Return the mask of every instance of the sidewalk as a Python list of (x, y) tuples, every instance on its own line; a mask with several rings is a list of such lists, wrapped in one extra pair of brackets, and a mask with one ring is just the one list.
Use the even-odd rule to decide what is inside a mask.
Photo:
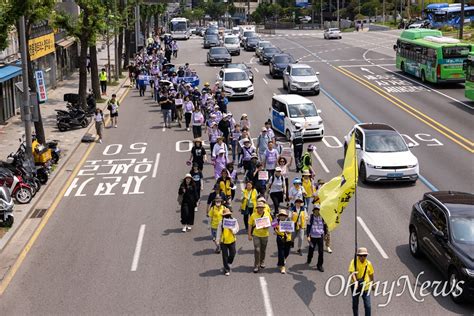
[[(51, 174), (47, 185), (43, 186), (30, 203), (24, 205), (16, 204), (14, 210), (15, 222), (12, 228), (6, 228), (0, 227), (0, 253), (5, 246), (31, 212), (36, 206), (50, 186), (56, 176), (68, 162), (70, 157), (74, 152), (78, 146), (83, 135), (89, 131), (89, 128), (76, 129), (63, 132), (59, 132), (56, 125), (56, 114), (55, 109), (66, 109), (66, 102), (63, 101), (63, 95), (67, 93), (78, 93), (79, 71), (77, 71), (68, 78), (58, 83), (58, 87), (53, 90), (48, 90), (48, 99), (45, 104), (41, 104), (41, 112), (47, 141), (48, 140), (59, 140), (59, 145), (62, 151), (62, 156), (57, 167)], [(0, 160), (5, 160), (9, 154), (17, 150), (19, 146), (19, 139), (24, 133), (24, 125), (19, 115), (10, 119), (7, 125), (0, 127)], [(123, 87), (128, 78), (119, 79), (119, 84), (115, 86), (109, 86), (107, 90), (109, 98), (114, 92), (118, 95), (123, 94), (125, 89)], [(98, 53), (98, 59), (99, 71), (107, 62), (107, 51), (106, 47)], [(114, 65), (114, 44), (110, 45), (111, 57), (111, 64)], [(97, 43), (98, 49), (101, 48), (103, 41)], [(105, 107), (105, 103), (98, 103), (98, 107)], [(91, 86), (89, 74), (88, 87)]]

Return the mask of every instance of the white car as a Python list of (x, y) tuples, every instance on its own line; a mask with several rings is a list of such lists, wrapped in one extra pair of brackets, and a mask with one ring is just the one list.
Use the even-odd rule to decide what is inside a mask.
[(272, 106), (269, 110), (269, 119), (274, 130), (279, 132), (285, 135), (288, 142), (292, 139), (296, 124), (300, 123), (302, 127), (302, 134), (303, 138), (314, 138), (312, 137), (322, 138), (324, 134), (324, 126), (323, 121), (320, 115), (321, 111), (315, 105), (312, 101), (299, 95), (275, 95), (272, 99)]
[(223, 46), (228, 50), (231, 55), (240, 55), (240, 40), (238, 36), (234, 35), (226, 35), (224, 38), (223, 42)]
[(319, 95), (320, 91), (319, 80), (317, 76), (320, 72), (315, 72), (309, 65), (303, 64), (290, 64), (283, 72), (283, 88), (287, 90), (289, 93), (296, 92), (307, 92)]
[(267, 47), (271, 47), (273, 46), (271, 42), (262, 40), (258, 42), (256, 47), (255, 50), (255, 55), (258, 57), (260, 57), (261, 52), (262, 54), (263, 49)]
[(402, 181), (415, 183), (419, 176), (419, 169), (418, 160), (409, 150), (415, 145), (409, 142), (408, 146), (402, 136), (392, 127), (386, 124), (376, 123), (362, 123), (354, 126), (350, 133), (345, 137), (344, 148), (345, 153), (347, 149), (347, 145), (354, 132), (355, 134), (356, 148), (359, 167), (359, 177), (362, 182), (387, 182)]
[(300, 22), (303, 23), (307, 23), (311, 22), (312, 18), (309, 16), (303, 16), (299, 17)]
[(337, 28), (329, 28), (324, 31), (324, 39), (331, 39), (333, 38), (338, 39), (342, 39), (341, 31)]
[(229, 98), (246, 98), (253, 99), (254, 95), (254, 88), (253, 84), (250, 80), (246, 71), (236, 68), (224, 68), (219, 71), (217, 78), (220, 83), (223, 90)]

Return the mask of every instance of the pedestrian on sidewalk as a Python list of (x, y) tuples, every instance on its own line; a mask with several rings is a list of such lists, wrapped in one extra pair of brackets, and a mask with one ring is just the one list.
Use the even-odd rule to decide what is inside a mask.
[(94, 117), (96, 132), (98, 136), (98, 142), (101, 143), (102, 143), (103, 132), (104, 126), (104, 117), (102, 109), (96, 108), (94, 115)]
[(90, 56), (88, 53), (87, 58), (87, 62), (86, 67), (87, 69), (87, 73), (90, 74), (91, 70), (91, 63)]
[[(217, 244), (220, 248), (222, 252), (222, 256), (224, 269), (224, 274), (229, 277), (232, 266), (236, 253), (236, 234), (238, 233), (239, 229), (238, 221), (232, 217), (232, 212), (226, 207), (223, 214), (223, 220), (219, 224), (217, 228), (217, 234), (216, 238)], [(226, 227), (225, 228), (224, 221), (228, 223), (233, 223), (232, 228)]]
[[(301, 256), (303, 255), (302, 250), (303, 240), (305, 239), (305, 235), (306, 223), (307, 213), (303, 205), (303, 198), (296, 198), (295, 205), (291, 208), (290, 213), (290, 217), (295, 223), (295, 231), (293, 234), (293, 240), (297, 249), (297, 253)], [(297, 246), (296, 244), (297, 241)]]
[[(249, 241), (253, 240), (254, 250), (254, 267), (253, 272), (258, 273), (260, 269), (265, 269), (265, 263), (266, 249), (268, 241), (269, 233), (269, 227), (271, 227), (272, 218), (270, 212), (265, 210), (267, 204), (263, 202), (257, 202), (256, 211), (250, 216), (248, 224), (250, 228), (248, 231), (248, 237)], [(257, 229), (257, 223), (259, 224)]]
[(117, 122), (118, 124), (118, 109), (120, 105), (119, 102), (116, 97), (116, 94), (112, 94), (112, 98), (107, 102), (107, 109), (108, 109), (110, 113), (111, 123), (110, 127), (114, 127), (114, 125), (116, 129), (118, 127)]
[(365, 315), (370, 316), (371, 314), (371, 306), (370, 293), (374, 280), (374, 269), (372, 263), (366, 258), (369, 254), (366, 247), (361, 247), (357, 249), (356, 258), (352, 259), (348, 269), (351, 276), (352, 286), (351, 284), (352, 296), (352, 308), (354, 316), (358, 315), (359, 298), (362, 297), (364, 305)]
[(99, 74), (99, 78), (102, 95), (106, 95), (107, 89), (107, 82), (108, 78), (107, 77), (107, 73), (105, 69), (106, 68), (102, 68), (100, 73)]
[(216, 247), (215, 252), (216, 253), (220, 253), (220, 246), (218, 241), (217, 240), (217, 229), (222, 219), (225, 208), (222, 198), (218, 195), (214, 200), (214, 204), (210, 209), (207, 215), (209, 219), (211, 231), (211, 236), (214, 243)]
[(288, 212), (282, 208), (278, 213), (276, 226), (274, 228), (275, 233), (277, 237), (276, 239), (278, 252), (278, 261), (277, 266), (279, 267), (281, 274), (286, 274), (286, 260), (289, 255), (292, 244), (292, 235), (288, 232), (284, 232), (280, 231), (280, 222), (288, 220)]
[(242, 193), (241, 203), (241, 207), (240, 209), (243, 216), (244, 223), (246, 231), (248, 232), (248, 225), (249, 217), (253, 212), (253, 211), (257, 204), (257, 195), (258, 195), (257, 191), (253, 188), (253, 184), (251, 181), (247, 181), (246, 186)]
[(319, 271), (324, 272), (323, 264), (324, 248), (324, 235), (327, 231), (327, 227), (323, 219), (320, 215), (318, 207), (314, 207), (313, 212), (310, 217), (309, 223), (307, 226), (307, 238), (309, 246), (307, 261), (308, 266), (311, 263), (314, 251), (317, 246), (318, 249), (318, 255), (317, 268)]
[(186, 174), (184, 179), (181, 184), (178, 191), (178, 200), (181, 201), (181, 223), (183, 226), (182, 231), (185, 232), (191, 230), (194, 223), (194, 208), (196, 207), (197, 197), (197, 190), (191, 174)]

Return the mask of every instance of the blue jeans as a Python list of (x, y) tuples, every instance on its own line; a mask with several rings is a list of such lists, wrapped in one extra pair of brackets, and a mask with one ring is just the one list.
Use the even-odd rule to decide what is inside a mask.
[(304, 202), (306, 209), (309, 215), (310, 214), (311, 214), (310, 206), (313, 198), (311, 197), (307, 198), (309, 197), (304, 197)]
[(162, 110), (164, 119), (165, 126), (167, 127), (171, 125), (171, 117), (172, 111), (170, 110)]
[(359, 297), (362, 297), (364, 305), (365, 315), (366, 316), (370, 316), (371, 314), (371, 305), (370, 296), (368, 292), (365, 291), (360, 294), (354, 295), (352, 295), (352, 304), (353, 314), (354, 316), (358, 316)]
[(231, 141), (232, 151), (232, 158), (233, 162), (235, 162), (238, 149), (237, 146), (238, 148), (238, 142), (237, 140), (233, 140)]

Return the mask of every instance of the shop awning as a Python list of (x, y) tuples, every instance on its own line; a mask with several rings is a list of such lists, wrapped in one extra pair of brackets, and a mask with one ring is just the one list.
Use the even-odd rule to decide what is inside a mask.
[(22, 74), (22, 69), (19, 67), (8, 65), (9, 66), (1, 67), (0, 68), (0, 83), (8, 80)]
[(70, 36), (56, 42), (56, 45), (60, 46), (64, 48), (67, 48), (74, 44), (75, 40), (75, 38)]

